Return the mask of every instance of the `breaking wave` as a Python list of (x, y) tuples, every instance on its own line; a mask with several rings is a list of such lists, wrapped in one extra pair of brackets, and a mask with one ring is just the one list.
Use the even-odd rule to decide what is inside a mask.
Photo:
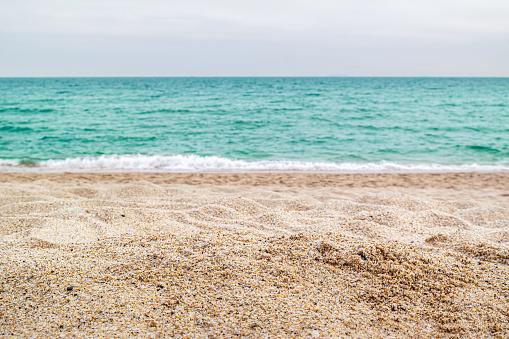
[(143, 171), (166, 172), (262, 172), (266, 171), (283, 172), (326, 172), (349, 173), (412, 172), (509, 172), (509, 164), (472, 164), (450, 165), (427, 163), (401, 164), (392, 162), (368, 163), (338, 163), (282, 160), (276, 161), (256, 161), (234, 160), (216, 156), (178, 155), (167, 156), (159, 155), (105, 155), (97, 157), (71, 158), (60, 160), (50, 160), (38, 162), (23, 160), (0, 160), (0, 171), (5, 172), (94, 172)]

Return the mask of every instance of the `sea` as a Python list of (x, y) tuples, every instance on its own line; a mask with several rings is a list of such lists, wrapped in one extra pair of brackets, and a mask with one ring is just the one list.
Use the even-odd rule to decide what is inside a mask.
[(509, 171), (509, 78), (325, 77), (207, 77), (121, 78), (0, 78), (0, 172), (132, 171), (181, 172), (268, 172), (283, 171), (351, 173), (356, 172), (420, 172)]

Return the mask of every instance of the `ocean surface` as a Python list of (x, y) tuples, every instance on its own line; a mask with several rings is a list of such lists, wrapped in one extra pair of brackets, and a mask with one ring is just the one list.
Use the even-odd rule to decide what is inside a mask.
[(294, 171), (371, 172), (509, 171), (509, 78), (364, 78), (332, 77), (254, 78), (0, 78), (0, 172), (77, 171), (146, 171), (199, 172)]

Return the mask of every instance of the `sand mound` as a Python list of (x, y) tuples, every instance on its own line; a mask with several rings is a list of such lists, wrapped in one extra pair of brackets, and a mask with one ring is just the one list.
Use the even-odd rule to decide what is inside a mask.
[[(352, 336), (370, 337), (380, 334), (385, 336), (442, 337), (475, 337), (482, 333), (503, 336), (509, 334), (507, 268), (478, 262), (458, 254), (440, 255), (403, 244), (360, 240), (312, 233), (273, 237), (236, 235), (227, 231), (203, 232), (190, 237), (164, 236), (143, 237), (123, 236), (99, 241), (89, 245), (83, 244), (62, 246), (57, 249), (27, 244), (17, 250), (19, 264), (15, 273), (6, 262), (2, 261), (4, 331), (11, 331), (21, 335), (32, 333), (100, 334), (106, 336), (149, 336), (161, 333), (174, 337), (183, 334), (193, 337), (207, 335), (212, 337), (239, 336), (255, 337), (281, 335), (286, 337), (307, 336), (317, 330), (323, 337)], [(4, 250), (1, 255), (5, 259), (10, 252)]]

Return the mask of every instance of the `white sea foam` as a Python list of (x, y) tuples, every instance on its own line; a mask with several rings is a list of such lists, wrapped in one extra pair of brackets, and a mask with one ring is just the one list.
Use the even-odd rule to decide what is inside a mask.
[(509, 172), (509, 164), (474, 164), (448, 165), (427, 163), (401, 164), (391, 162), (369, 163), (342, 163), (295, 161), (270, 161), (266, 160), (258, 161), (233, 160), (216, 156), (176, 155), (171, 156), (155, 155), (141, 155), (105, 155), (97, 157), (71, 158), (63, 160), (53, 160), (43, 161), (36, 164), (11, 160), (0, 160), (0, 171), (5, 172), (62, 172), (66, 171), (77, 172), (131, 171), (178, 172), (259, 172), (268, 171), (325, 172), (352, 173), (406, 172)]
[(14, 160), (0, 159), (0, 169), (7, 168), (15, 166), (19, 166), (19, 161)]

